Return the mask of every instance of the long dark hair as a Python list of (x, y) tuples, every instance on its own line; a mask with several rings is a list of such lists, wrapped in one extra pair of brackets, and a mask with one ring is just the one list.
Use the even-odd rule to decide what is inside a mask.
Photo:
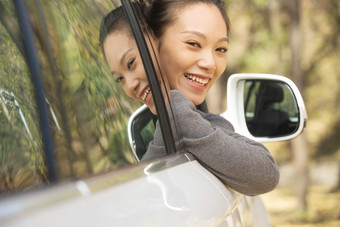
[(160, 38), (164, 32), (167, 26), (174, 22), (180, 10), (190, 4), (204, 3), (205, 4), (215, 5), (220, 11), (223, 17), (226, 24), (227, 30), (227, 35), (230, 36), (230, 22), (227, 14), (224, 7), (224, 2), (221, 0), (153, 0), (151, 4), (145, 12), (146, 20), (149, 26), (154, 33), (155, 37)]
[[(99, 40), (100, 45), (102, 46), (107, 36), (112, 33), (116, 31), (126, 32), (127, 36), (133, 37), (133, 34), (125, 11), (122, 6), (119, 6), (111, 11), (111, 12), (104, 17), (101, 23), (100, 29)], [(143, 12), (147, 6), (147, 2), (141, 1), (134, 1), (133, 3), (132, 1), (132, 6), (137, 15), (138, 19), (140, 22), (143, 32), (150, 32), (151, 30), (147, 25), (145, 22), (145, 16)]]

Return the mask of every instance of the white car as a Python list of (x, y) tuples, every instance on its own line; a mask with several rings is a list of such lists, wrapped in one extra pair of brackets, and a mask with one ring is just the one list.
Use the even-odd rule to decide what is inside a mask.
[[(0, 93), (0, 161), (1, 165), (0, 200), (0, 226), (230, 226), (272, 226), (269, 215), (258, 196), (251, 197), (240, 194), (228, 188), (216, 177), (199, 164), (193, 155), (186, 153), (182, 154), (172, 153), (160, 159), (143, 162), (139, 162), (153, 136), (154, 117), (144, 105), (137, 110), (137, 104), (126, 98), (119, 86), (112, 83), (99, 49), (93, 35), (97, 30), (103, 15), (114, 7), (112, 1), (101, 0), (85, 1), (41, 1), (31, 0), (21, 1), (1, 0), (0, 47), (6, 51), (0, 53), (0, 91), (7, 91)], [(282, 141), (294, 138), (301, 133), (305, 126), (307, 116), (302, 97), (293, 82), (285, 77), (265, 74), (235, 74), (229, 78), (227, 91), (228, 99), (227, 111), (221, 114), (233, 124), (237, 132), (260, 142)], [(163, 124), (168, 124), (165, 111), (157, 116)], [(121, 0), (128, 11), (129, 1)], [(278, 94), (268, 100), (268, 92)], [(7, 94), (12, 94), (15, 99), (11, 100)], [(164, 140), (170, 140), (165, 135)]]

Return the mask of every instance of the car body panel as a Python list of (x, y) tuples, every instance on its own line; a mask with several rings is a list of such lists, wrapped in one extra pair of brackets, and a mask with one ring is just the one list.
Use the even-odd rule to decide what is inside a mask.
[[(144, 171), (144, 176), (120, 183), (114, 183), (114, 177), (124, 176), (124, 174), (116, 175), (109, 174), (98, 176), (94, 179), (81, 180), (20, 195), (7, 198), (0, 201), (0, 211), (1, 215), (0, 226), (112, 226), (169, 226), (216, 226), (238, 226), (234, 223), (241, 223), (237, 206), (244, 196), (235, 192), (233, 194), (214, 176), (195, 160), (185, 162), (168, 168), (163, 166), (169, 165), (170, 161), (177, 161), (181, 155), (182, 160), (186, 158), (186, 154), (175, 156), (140, 166), (136, 172)], [(154, 165), (162, 166), (166, 169), (154, 172)]]

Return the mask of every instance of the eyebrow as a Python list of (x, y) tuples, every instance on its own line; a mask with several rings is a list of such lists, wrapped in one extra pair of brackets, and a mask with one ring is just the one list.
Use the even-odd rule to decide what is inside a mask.
[[(180, 33), (185, 34), (192, 34), (196, 35), (205, 39), (207, 38), (206, 35), (200, 32), (192, 30), (187, 30)], [(218, 42), (225, 41), (229, 43), (229, 39), (227, 37), (223, 37), (219, 39)]]
[(132, 48), (128, 50), (121, 56), (120, 60), (120, 64), (123, 65), (123, 62), (126, 57), (127, 54), (133, 50), (133, 48)]

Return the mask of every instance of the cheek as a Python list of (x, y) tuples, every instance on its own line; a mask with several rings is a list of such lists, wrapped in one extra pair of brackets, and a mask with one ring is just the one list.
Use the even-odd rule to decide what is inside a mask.
[(227, 59), (228, 58), (224, 57), (217, 60), (217, 71), (216, 69), (218, 76), (222, 76), (220, 75), (225, 71), (227, 64)]
[(147, 78), (146, 73), (144, 69), (144, 66), (142, 62), (139, 62), (137, 67), (135, 71), (133, 73), (134, 75), (132, 76), (134, 76), (141, 80), (146, 80)]
[(150, 106), (149, 108), (151, 112), (155, 115), (157, 115), (157, 112), (155, 106), (153, 105), (154, 106)]
[[(178, 42), (171, 41), (173, 42), (169, 42), (161, 44), (159, 51), (161, 61), (162, 61), (164, 67), (168, 68), (168, 69), (172, 68), (172, 70), (174, 70), (174, 66), (178, 67), (181, 65), (179, 65), (183, 58), (183, 52), (184, 52), (183, 48), (181, 48)], [(172, 43), (172, 45), (169, 45), (169, 43)]]
[(126, 81), (120, 83), (120, 84), (122, 88), (127, 96), (133, 99), (136, 99), (135, 95), (132, 93), (130, 89), (128, 89), (128, 87), (125, 82)]
[(121, 84), (122, 87), (126, 95), (130, 97), (131, 98), (133, 98), (131, 92), (130, 92), (128, 88), (127, 90), (127, 87), (125, 85)]
[(172, 77), (180, 77), (184, 71), (185, 71), (192, 65), (189, 59), (193, 59), (194, 56), (188, 56), (188, 54), (183, 50), (176, 51), (172, 50), (167, 53), (169, 53), (166, 58), (163, 62), (164, 68), (167, 76)]
[(147, 77), (143, 62), (141, 60), (137, 62), (136, 63), (136, 68), (132, 73), (132, 75), (136, 80), (137, 78), (140, 84), (142, 81), (146, 81), (148, 80)]

